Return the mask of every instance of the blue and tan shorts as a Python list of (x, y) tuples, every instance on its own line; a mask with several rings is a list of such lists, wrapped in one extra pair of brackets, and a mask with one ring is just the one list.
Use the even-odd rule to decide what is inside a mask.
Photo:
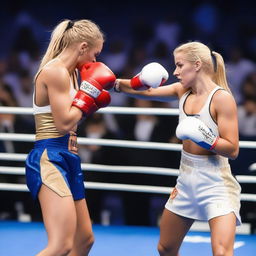
[(84, 179), (81, 167), (81, 161), (79, 156), (69, 151), (68, 148), (69, 139), (70, 135), (66, 135), (58, 138), (43, 139), (35, 142), (34, 149), (29, 154), (26, 160), (26, 175), (27, 185), (34, 199), (36, 199), (42, 184), (43, 184), (62, 197), (69, 196), (73, 196), (74, 200), (85, 199)]

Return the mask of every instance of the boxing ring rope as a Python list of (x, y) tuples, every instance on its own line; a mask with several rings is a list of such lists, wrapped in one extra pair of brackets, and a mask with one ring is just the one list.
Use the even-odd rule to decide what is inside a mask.
[[(132, 166), (128, 167), (124, 166), (102, 165), (92, 164), (82, 164), (82, 170), (91, 171), (112, 172), (125, 173), (148, 174), (152, 174), (172, 176), (178, 176), (178, 169), (161, 168), (151, 167), (146, 167)], [(170, 191), (174, 188), (168, 187), (160, 187), (145, 185), (137, 185), (121, 184), (111, 183), (89, 182), (85, 182), (85, 186), (89, 189), (112, 190), (117, 190), (133, 192), (159, 193), (162, 194), (170, 194)], [(25, 167), (14, 167), (0, 166), (0, 174), (23, 175), (25, 174)], [(16, 184), (0, 183), (0, 190), (17, 191), (28, 191), (26, 184)], [(256, 183), (256, 177), (251, 177), (249, 178), (245, 175), (237, 175), (236, 178), (241, 183)], [(256, 195), (252, 194), (247, 194), (245, 193), (241, 195), (241, 201), (256, 201)], [(3, 159), (3, 155), (2, 155), (0, 159)], [(24, 160), (25, 156), (23, 158), (19, 158)]]
[[(146, 142), (122, 140), (99, 139), (85, 138), (78, 138), (78, 143), (82, 145), (97, 145), (121, 147), (125, 147), (149, 149), (170, 150), (177, 151), (181, 151), (181, 144), (168, 143)], [(161, 175), (178, 176), (178, 169), (134, 166), (120, 166), (106, 165), (88, 164), (82, 163), (82, 169), (89, 171), (115, 172), (124, 173), (137, 173)], [(86, 188), (91, 189), (112, 190), (153, 193), (170, 194), (172, 188), (168, 187), (141, 185), (120, 184), (112, 183), (85, 182)], [(100, 109), (100, 113), (125, 114), (171, 115), (178, 115), (178, 109), (146, 108), (111, 107)], [(30, 134), (0, 133), (0, 140), (7, 141), (20, 141), (33, 142), (36, 135)], [(5, 114), (33, 114), (33, 108), (7, 107), (0, 107), (0, 113)], [(0, 174), (7, 174), (24, 175), (25, 171), (24, 167), (18, 167), (0, 166)], [(18, 184), (0, 183), (0, 190), (17, 191), (28, 191), (26, 184)], [(27, 154), (4, 153), (0, 153), (0, 160), (19, 161), (25, 161)], [(241, 183), (256, 183), (256, 177), (243, 175), (237, 175), (236, 178)], [(256, 148), (256, 142), (248, 141), (240, 141), (239, 144), (240, 148)], [(241, 200), (246, 201), (256, 201), (256, 195), (243, 193), (241, 196)], [(250, 166), (250, 170), (256, 170), (256, 163)]]
[[(174, 109), (156, 108), (141, 108), (121, 107), (106, 107), (108, 108), (103, 108), (97, 111), (97, 112), (107, 114), (107, 113), (116, 114), (135, 114), (154, 115), (178, 115), (178, 109)], [(32, 108), (20, 107), (2, 107), (1, 105), (0, 109), (0, 113), (5, 114), (14, 114), (31, 115), (33, 114), (33, 110)]]

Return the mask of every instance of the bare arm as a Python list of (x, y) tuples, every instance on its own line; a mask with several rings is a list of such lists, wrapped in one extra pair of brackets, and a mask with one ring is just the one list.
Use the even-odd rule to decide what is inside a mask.
[(130, 85), (130, 80), (128, 79), (118, 79), (117, 84), (118, 82), (118, 89), (128, 95), (135, 98), (138, 98), (151, 100), (160, 101), (164, 102), (173, 100), (177, 98), (181, 93), (182, 95), (182, 89), (180, 83), (175, 83), (168, 85), (161, 86), (157, 88), (151, 88), (147, 90), (140, 91), (132, 89)]
[(56, 127), (61, 133), (66, 133), (72, 129), (78, 122), (82, 116), (82, 112), (78, 108), (72, 107), (72, 99), (70, 96), (70, 78), (69, 74), (65, 68), (59, 67), (46, 68), (46, 69), (42, 71), (43, 80), (47, 88), (48, 96), (52, 111), (52, 113)]
[(239, 137), (238, 130), (237, 109), (236, 104), (234, 99), (227, 91), (222, 91), (216, 95), (215, 94), (214, 101), (214, 106), (216, 111), (219, 134), (220, 138), (214, 150), (216, 153), (232, 159), (234, 159), (238, 156), (239, 150)]

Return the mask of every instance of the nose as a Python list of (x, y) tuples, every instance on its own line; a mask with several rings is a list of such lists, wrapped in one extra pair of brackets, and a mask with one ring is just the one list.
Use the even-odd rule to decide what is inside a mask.
[(173, 73), (174, 76), (177, 76), (178, 75), (177, 68), (176, 68)]

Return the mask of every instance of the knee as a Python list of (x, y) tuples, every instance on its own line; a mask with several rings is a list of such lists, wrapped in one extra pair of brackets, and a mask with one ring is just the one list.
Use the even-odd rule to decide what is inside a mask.
[(159, 242), (158, 245), (158, 251), (160, 256), (178, 256), (178, 249), (176, 247), (168, 246), (169, 247), (165, 246)]
[(224, 246), (220, 245), (219, 245), (214, 248), (213, 249), (213, 256), (222, 256), (231, 255), (226, 253), (228, 253)]
[(95, 235), (91, 234), (87, 237), (85, 244), (86, 248), (90, 249), (93, 245), (95, 240), (94, 236)]
[(67, 256), (71, 251), (73, 246), (73, 242), (69, 241), (70, 242), (66, 241), (63, 244), (62, 242), (60, 246), (56, 246), (52, 247), (51, 251), (53, 251), (54, 255), (59, 256)]
[(91, 234), (88, 235), (88, 234), (81, 239), (78, 243), (79, 243), (80, 250), (78, 251), (88, 252), (90, 250), (94, 243), (94, 236), (91, 232)]

